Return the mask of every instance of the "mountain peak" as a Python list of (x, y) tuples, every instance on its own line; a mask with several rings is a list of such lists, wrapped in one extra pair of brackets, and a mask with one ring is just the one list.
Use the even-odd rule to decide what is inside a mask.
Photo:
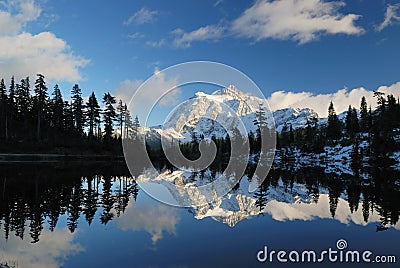
[(227, 95), (233, 98), (238, 99), (245, 99), (249, 96), (247, 94), (240, 90), (234, 85), (229, 85), (228, 87), (224, 88), (223, 88), (212, 93), (212, 95)]

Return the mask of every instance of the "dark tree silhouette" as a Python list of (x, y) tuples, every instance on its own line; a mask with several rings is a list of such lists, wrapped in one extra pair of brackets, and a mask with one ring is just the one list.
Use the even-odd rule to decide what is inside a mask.
[(112, 138), (114, 121), (116, 116), (115, 108), (113, 106), (116, 102), (115, 97), (114, 97), (109, 93), (105, 93), (103, 97), (103, 102), (105, 105), (105, 109), (103, 113), (104, 127), (104, 138), (106, 142), (111, 141)]
[(92, 92), (86, 104), (86, 110), (87, 124), (89, 128), (89, 129), (88, 135), (91, 140), (94, 136), (94, 134), (95, 128), (100, 121), (100, 107), (94, 92)]
[(79, 88), (78, 84), (75, 84), (72, 89), (71, 94), (72, 104), (71, 102), (72, 107), (72, 111), (74, 120), (74, 124), (77, 134), (82, 135), (85, 123), (84, 118), (84, 110), (83, 112), (84, 107), (83, 102), (81, 89)]
[(330, 139), (335, 140), (340, 138), (341, 136), (341, 125), (339, 120), (336, 114), (332, 100), (329, 105), (328, 112), (328, 120), (327, 131), (326, 135), (328, 139)]
[[(35, 91), (34, 104), (34, 108), (37, 112), (37, 141), (40, 142), (41, 140), (41, 129), (42, 125), (45, 120), (45, 116), (48, 99), (47, 88), (44, 78), (45, 77), (41, 74), (37, 74), (37, 78), (35, 82), (35, 88), (34, 93)], [(29, 85), (26, 81), (25, 87), (29, 87)]]

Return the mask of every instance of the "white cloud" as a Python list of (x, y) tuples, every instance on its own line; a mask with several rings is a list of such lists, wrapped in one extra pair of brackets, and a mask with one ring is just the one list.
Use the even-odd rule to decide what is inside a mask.
[[(333, 35), (337, 34), (358, 35), (362, 34), (366, 31), (361, 27), (354, 25), (361, 15), (354, 14), (342, 14), (338, 10), (346, 4), (341, 1), (325, 2), (322, 0), (257, 0), (251, 7), (246, 10), (237, 18), (231, 22), (207, 25), (188, 32), (180, 28), (175, 29), (171, 33), (173, 37), (171, 41), (168, 37), (174, 47), (189, 48), (192, 42), (199, 41), (217, 41), (223, 37), (229, 35), (238, 38), (249, 38), (258, 41), (269, 38), (283, 40), (292, 40), (302, 44), (316, 40), (321, 35)], [(148, 42), (148, 46), (158, 47), (165, 44), (165, 38), (158, 42)], [(219, 0), (213, 5), (218, 6), (222, 1)]]
[(0, 10), (0, 36), (4, 35), (15, 34), (19, 32), (26, 23), (36, 20), (40, 15), (42, 11), (40, 6), (36, 5), (33, 0), (17, 0), (15, 1), (6, 1), (2, 3), (4, 8), (8, 11)]
[(17, 19), (23, 22), (27, 22), (36, 20), (40, 15), (42, 11), (40, 7), (34, 3), (34, 0), (20, 0), (14, 2), (19, 3), (19, 8), (21, 12), (16, 16)]
[(35, 3), (34, 0), (11, 0), (2, 3), (0, 13), (0, 72), (2, 76), (7, 79), (14, 75), (18, 78), (30, 76), (33, 80), (37, 72), (45, 75), (48, 80), (75, 82), (83, 79), (78, 68), (86, 66), (90, 60), (75, 55), (65, 40), (62, 39), (49, 32), (41, 32), (37, 34), (32, 34), (24, 31), (26, 24), (37, 20), (42, 13), (40, 6)]
[(74, 242), (74, 238), (75, 234), (71, 234), (68, 229), (57, 229), (53, 232), (47, 230), (43, 230), (40, 236), (40, 241), (33, 245), (27, 237), (23, 240), (11, 234), (7, 241), (1, 235), (0, 240), (1, 249), (0, 260), (11, 263), (15, 261), (18, 267), (47, 268), (55, 268), (63, 266), (64, 261), (70, 256), (84, 251), (84, 249), (81, 245)]
[(133, 23), (137, 24), (141, 24), (150, 23), (154, 21), (158, 12), (159, 11), (154, 10), (150, 10), (144, 7), (132, 15), (125, 21), (124, 20), (124, 25), (129, 25)]
[[(346, 111), (349, 105), (351, 105), (359, 110), (361, 98), (365, 95), (368, 105), (371, 105), (373, 109), (376, 105), (376, 100), (373, 96), (373, 91), (362, 87), (350, 90), (341, 89), (334, 93), (330, 94), (314, 94), (310, 92), (301, 92), (297, 93), (291, 92), (279, 91), (272, 93), (270, 97), (267, 99), (272, 111), (289, 107), (296, 108), (310, 108), (317, 112), (320, 117), (326, 117), (328, 108), (330, 101), (333, 101), (336, 113), (340, 113)], [(400, 96), (400, 82), (399, 82), (390, 86), (382, 86), (377, 89), (377, 91), (389, 94), (393, 94), (396, 98)]]
[(224, 0), (217, 0), (214, 4), (213, 6), (216, 7), (221, 4)]
[(54, 81), (64, 81), (75, 82), (83, 79), (79, 72), (79, 68), (85, 66), (90, 62), (87, 59), (74, 55), (66, 41), (57, 37), (52, 33), (48, 32), (42, 32), (36, 35), (28, 33), (22, 33), (17, 35), (0, 37), (0, 73), (7, 78), (13, 75), (21, 78), (29, 75), (33, 79), (36, 73), (41, 73), (45, 75), (47, 80)]
[(143, 82), (143, 80), (134, 80), (136, 81), (129, 80), (125, 80), (121, 82), (119, 87), (112, 92), (112, 95), (121, 100), (125, 103), (129, 103), (134, 93), (139, 87)]
[(116, 225), (122, 230), (125, 231), (131, 230), (132, 231), (139, 231), (144, 230), (151, 235), (151, 239), (154, 244), (159, 240), (163, 238), (163, 233), (176, 234), (176, 225), (178, 224), (179, 220), (178, 212), (176, 208), (168, 206), (162, 204), (152, 205), (145, 203), (136, 204), (131, 200), (123, 216), (116, 219), (115, 220)]
[(190, 47), (192, 42), (196, 41), (215, 40), (213, 41), (220, 39), (223, 34), (225, 30), (225, 28), (221, 26), (213, 25), (206, 25), (208, 26), (201, 27), (197, 29), (190, 32), (186, 32), (179, 28), (172, 31), (172, 34), (176, 36), (173, 41), (173, 45), (176, 47)]
[(143, 34), (139, 32), (135, 32), (135, 33), (130, 34), (127, 36), (131, 39), (139, 39), (144, 37), (144, 34)]
[(2, 35), (13, 34), (17, 33), (20, 30), (21, 26), (20, 22), (19, 22), (13, 17), (12, 17), (10, 13), (6, 12), (0, 10), (0, 36)]
[(395, 22), (399, 23), (400, 21), (400, 14), (399, 16), (398, 11), (400, 8), (400, 4), (397, 4), (393, 5), (388, 5), (386, 11), (384, 21), (378, 26), (376, 28), (377, 31), (381, 31), (385, 28), (391, 25)]
[(162, 39), (158, 41), (147, 41), (146, 44), (148, 46), (156, 48), (163, 47), (165, 44), (166, 46), (166, 40), (164, 39)]
[[(166, 77), (164, 73), (155, 68), (153, 76), (146, 82), (139, 92), (136, 92), (134, 102), (129, 105), (130, 111), (132, 115), (138, 115), (142, 122), (147, 116), (147, 114), (143, 114), (143, 111), (147, 111), (149, 107), (151, 107), (156, 104), (163, 107), (170, 107), (176, 105), (179, 101), (181, 97), (181, 90), (177, 88), (178, 80), (176, 77)], [(113, 91), (112, 95), (126, 103), (129, 104), (137, 89), (143, 84), (143, 80), (126, 80), (121, 82), (119, 87)]]
[(344, 2), (324, 2), (320, 0), (277, 0), (273, 1), (263, 0), (259, 0), (252, 6), (243, 12), (241, 16), (234, 20), (231, 27), (231, 31), (240, 37), (244, 37), (251, 38), (257, 41), (268, 38), (286, 40), (292, 40), (297, 41), (301, 44), (315, 40), (321, 34), (341, 34), (356, 35), (364, 32), (363, 28), (355, 26), (355, 21), (361, 16), (354, 14), (349, 14), (345, 15), (338, 12), (339, 8), (345, 5)]

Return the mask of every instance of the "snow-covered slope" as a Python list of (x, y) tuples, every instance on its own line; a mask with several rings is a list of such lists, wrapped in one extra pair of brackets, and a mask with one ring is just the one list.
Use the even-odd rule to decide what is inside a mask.
[(281, 132), (285, 124), (289, 127), (291, 125), (293, 129), (304, 128), (307, 124), (307, 120), (311, 120), (313, 118), (318, 118), (319, 117), (317, 113), (313, 110), (309, 108), (298, 109), (290, 108), (284, 108), (286, 109), (282, 109), (274, 111), (273, 114), (276, 126), (276, 131)]

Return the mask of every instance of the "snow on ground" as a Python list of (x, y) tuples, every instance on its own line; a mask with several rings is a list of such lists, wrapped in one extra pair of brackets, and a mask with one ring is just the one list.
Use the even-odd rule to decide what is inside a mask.
[(396, 160), (397, 163), (394, 165), (392, 167), (397, 170), (400, 170), (400, 152), (396, 152), (394, 153), (389, 157), (392, 159)]

